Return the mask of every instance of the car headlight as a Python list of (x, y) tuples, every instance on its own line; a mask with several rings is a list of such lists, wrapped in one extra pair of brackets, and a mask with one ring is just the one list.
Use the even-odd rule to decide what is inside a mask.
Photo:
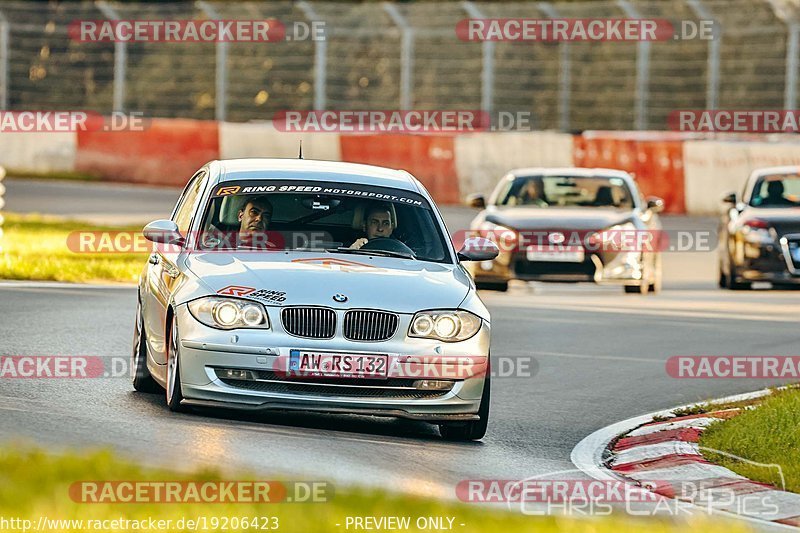
[(219, 329), (254, 328), (261, 329), (269, 329), (270, 325), (267, 313), (262, 304), (246, 300), (210, 296), (197, 299), (188, 303), (189, 310), (193, 317), (207, 326)]
[(750, 219), (742, 224), (741, 231), (745, 241), (755, 244), (768, 244), (774, 242), (776, 236), (770, 226), (766, 221), (758, 219)]
[(434, 311), (423, 311), (416, 314), (412, 320), (408, 335), (412, 337), (435, 339), (447, 342), (456, 342), (468, 339), (475, 335), (480, 328), (481, 319), (470, 312), (459, 310), (438, 310)]
[(625, 223), (615, 225), (601, 231), (596, 234), (604, 241), (609, 241), (620, 240), (620, 234), (630, 232), (636, 232), (636, 226), (631, 222), (627, 222)]
[(591, 250), (599, 250), (618, 253), (623, 252), (631, 252), (637, 250), (628, 250), (624, 244), (635, 238), (636, 226), (631, 222), (621, 223), (591, 234), (587, 240), (587, 247)]

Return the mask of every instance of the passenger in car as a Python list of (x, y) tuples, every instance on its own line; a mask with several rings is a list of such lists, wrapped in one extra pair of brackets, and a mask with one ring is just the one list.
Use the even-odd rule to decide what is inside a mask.
[(395, 228), (392, 220), (391, 209), (387, 204), (373, 204), (366, 211), (362, 228), (367, 236), (358, 239), (349, 247), (352, 249), (359, 249), (370, 240), (378, 238), (390, 238)]
[(770, 181), (767, 185), (767, 197), (762, 198), (761, 205), (764, 206), (795, 206), (797, 204), (784, 196), (785, 189), (784, 184), (780, 181)]
[(615, 200), (613, 191), (611, 186), (604, 186), (606, 185), (598, 187), (598, 188), (592, 205), (597, 206), (604, 207), (613, 206), (617, 206), (617, 202)]

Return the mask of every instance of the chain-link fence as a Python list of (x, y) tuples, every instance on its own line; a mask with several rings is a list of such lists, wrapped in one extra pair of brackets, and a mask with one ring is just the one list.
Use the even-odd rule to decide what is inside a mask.
[[(617, 0), (589, 2), (470, 2), (336, 3), (316, 1), (280, 2), (187, 2), (165, 3), (63, 2), (5, 2), (0, 5), (0, 104), (5, 109), (76, 109), (106, 113), (115, 110), (139, 111), (148, 116), (248, 121), (270, 119), (277, 111), (320, 109), (471, 109), (529, 111), (535, 128), (567, 131), (587, 129), (666, 129), (669, 112), (680, 109), (796, 109), (800, 44), (800, 8), (795, 0)], [(456, 37), (456, 23), (467, 18), (662, 18), (675, 22), (713, 20), (717, 29), (714, 39), (621, 42), (466, 42)], [(253, 20), (275, 18), (289, 28), (295, 23), (324, 22), (324, 39), (284, 40), (277, 42), (80, 42), (70, 37), (68, 26), (76, 20), (189, 19)]]

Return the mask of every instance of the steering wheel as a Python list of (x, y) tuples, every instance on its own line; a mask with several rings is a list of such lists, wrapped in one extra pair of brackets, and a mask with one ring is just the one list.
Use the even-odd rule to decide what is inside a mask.
[(361, 247), (362, 250), (369, 250), (393, 252), (405, 254), (408, 254), (414, 257), (416, 256), (412, 249), (399, 240), (389, 237), (378, 237), (370, 240)]

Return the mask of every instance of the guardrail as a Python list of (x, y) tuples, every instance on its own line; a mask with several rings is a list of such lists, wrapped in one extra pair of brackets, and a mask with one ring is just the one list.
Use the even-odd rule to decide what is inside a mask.
[[(363, 109), (480, 109), (489, 113), (502, 110), (532, 112), (532, 128), (567, 132), (591, 129), (666, 129), (669, 112), (680, 109), (795, 109), (800, 103), (800, 11), (795, 0), (621, 0), (518, 2), (511, 3), (484, 1), (438, 2), (207, 1), (139, 2), (118, 1), (24, 2), (11, 0), (0, 3), (0, 109), (79, 109), (99, 112), (136, 111), (151, 117), (174, 117), (239, 122), (268, 119), (284, 110)], [(714, 37), (628, 42), (466, 42), (459, 37), (455, 28), (466, 19), (504, 19), (512, 17), (532, 19), (647, 18), (669, 20), (676, 30), (713, 22)], [(153, 41), (76, 40), (69, 32), (73, 22), (115, 20), (276, 20), (286, 27), (287, 38), (271, 43), (223, 41), (180, 45)]]

